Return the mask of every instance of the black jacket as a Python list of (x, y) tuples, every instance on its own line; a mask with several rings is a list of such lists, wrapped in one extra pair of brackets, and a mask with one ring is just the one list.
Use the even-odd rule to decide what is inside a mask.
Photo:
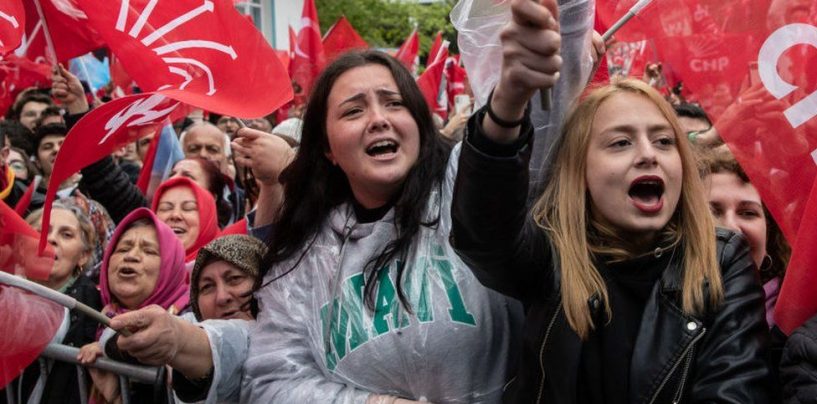
[[(43, 392), (41, 403), (57, 403), (68, 404), (81, 402), (76, 365), (60, 361), (54, 361), (49, 373)], [(67, 345), (79, 348), (96, 340), (97, 321), (77, 311), (73, 310), (69, 312), (70, 318), (69, 327), (66, 334), (61, 343)], [(101, 310), (102, 306), (100, 294), (95, 284), (83, 274), (64, 293), (96, 310)], [(33, 389), (40, 374), (41, 361), (37, 360), (27, 368), (23, 377), (23, 397), (28, 397)], [(86, 372), (85, 377), (85, 386), (91, 386), (91, 380)]]
[(785, 345), (780, 365), (780, 376), (782, 384), (784, 402), (791, 404), (817, 403), (817, 316), (814, 316), (791, 334)]
[[(520, 364), (516, 375), (506, 388), (504, 400), (510, 403), (575, 403), (582, 342), (568, 324), (561, 303), (559, 289), (559, 268), (555, 253), (546, 234), (534, 224), (526, 208), (531, 127), (526, 123), (515, 150), (492, 143), (480, 133), (478, 122), (482, 114), (477, 112), (469, 123), (468, 136), (462, 147), (452, 206), (452, 245), (484, 285), (522, 301), (526, 308), (526, 320)], [(768, 332), (764, 316), (763, 293), (743, 239), (731, 232), (718, 230), (717, 239), (725, 293), (724, 304), (702, 317), (686, 316), (681, 309), (681, 261), (677, 258), (666, 268), (646, 304), (632, 357), (627, 401), (633, 403), (705, 402), (734, 403), (769, 403), (770, 378), (766, 356)], [(588, 302), (592, 309), (600, 310), (600, 301), (596, 297)]]

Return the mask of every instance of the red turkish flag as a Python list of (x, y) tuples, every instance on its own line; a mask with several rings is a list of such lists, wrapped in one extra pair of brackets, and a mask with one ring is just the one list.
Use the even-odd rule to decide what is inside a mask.
[[(158, 133), (164, 120), (169, 119), (175, 110), (181, 108), (181, 103), (160, 93), (143, 93), (115, 99), (93, 110), (78, 121), (66, 136), (54, 164), (45, 199), (42, 226), (43, 235), (47, 234), (48, 224), (50, 219), (51, 207), (59, 185), (81, 169), (108, 155), (118, 148), (151, 134)], [(44, 248), (46, 241), (45, 236), (40, 237), (40, 249)]]
[(0, 7), (0, 55), (7, 53), (17, 48), (20, 44), (25, 31), (25, 10), (21, 0), (6, 0)]
[[(26, 18), (26, 35), (17, 53), (37, 62), (47, 62), (54, 65), (57, 61), (64, 62), (71, 58), (82, 55), (104, 46), (102, 39), (89, 27), (87, 16), (77, 5), (75, 0), (29, 0), (24, 2)], [(57, 54), (53, 55), (50, 49), (51, 45)]]
[(292, 95), (285, 70), (275, 53), (255, 27), (237, 11), (230, 0), (115, 0), (110, 1), (76, 0), (87, 15), (92, 26), (103, 37), (129, 74), (144, 91), (160, 91), (165, 95), (194, 106), (221, 114), (245, 118), (254, 118), (267, 115), (289, 100)]
[(318, 78), (326, 63), (326, 59), (320, 32), (320, 27), (316, 8), (313, 0), (305, 0), (304, 2), (301, 21), (302, 25), (297, 37), (297, 40), (291, 65), (291, 77), (302, 87), (304, 94), (309, 94), (311, 90), (313, 82)]
[(431, 64), (427, 68), (421, 76), (417, 79), (417, 83), (426, 101), (429, 105), (431, 112), (436, 113), (444, 119), (447, 119), (448, 99), (446, 89), (445, 74), (445, 66), (448, 53), (447, 47), (442, 47), (437, 55), (437, 59)]
[(442, 33), (440, 30), (436, 34), (429, 51), (427, 61), (427, 65), (433, 64), (433, 61), (437, 60), (438, 52), (440, 51), (443, 44)]
[(323, 45), (326, 57), (327, 63), (331, 63), (335, 59), (342, 54), (353, 49), (367, 49), (370, 45), (359, 35), (345, 16), (341, 16), (327, 32), (323, 39)]
[(414, 29), (398, 50), (394, 56), (397, 59), (403, 63), (409, 70), (413, 74), (415, 74), (417, 70), (417, 58), (419, 51), (419, 37), (416, 29)]
[(63, 321), (65, 309), (55, 303), (17, 288), (0, 284), (0, 327), (3, 331), (0, 335), (0, 389), (4, 388), (38, 357), (54, 337)]
[(451, 106), (455, 105), (454, 98), (457, 95), (465, 93), (467, 79), (467, 74), (466, 69), (459, 65), (459, 63), (453, 58), (449, 58), (445, 70), (447, 86), (447, 95), (448, 101)]

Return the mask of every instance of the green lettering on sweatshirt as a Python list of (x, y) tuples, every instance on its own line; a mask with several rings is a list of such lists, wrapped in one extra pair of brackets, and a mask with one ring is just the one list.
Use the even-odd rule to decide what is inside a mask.
[[(344, 279), (340, 289), (340, 296), (334, 296), (331, 303), (326, 303), (320, 310), (327, 368), (332, 372), (341, 360), (351, 352), (371, 341), (376, 337), (398, 329), (409, 327), (411, 323), (409, 314), (401, 305), (391, 273), (395, 265), (388, 265), (379, 274), (373, 312), (366, 309), (364, 295), (364, 277), (362, 272)], [(404, 285), (404, 292), (412, 308), (413, 316), (420, 323), (428, 323), (434, 321), (431, 287), (434, 277), (430, 276), (433, 270), (437, 272), (447, 300), (450, 321), (476, 326), (476, 320), (472, 313), (466, 306), (462, 292), (454, 276), (453, 265), (444, 254), (444, 248), (436, 244), (433, 248), (433, 257), (418, 257), (413, 268), (406, 268), (406, 272), (417, 271), (406, 277)]]
[(457, 322), (475, 326), (476, 322), (473, 315), (467, 309), (461, 292), (459, 286), (455, 280), (450, 261), (444, 258), (442, 246), (434, 246), (435, 255), (438, 257), (443, 257), (443, 259), (431, 258), (438, 271), (448, 298), (450, 306), (449, 313), (451, 320)]

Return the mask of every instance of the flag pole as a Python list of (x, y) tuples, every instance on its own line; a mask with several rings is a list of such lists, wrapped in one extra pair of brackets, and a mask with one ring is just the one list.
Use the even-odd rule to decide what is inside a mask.
[[(88, 316), (107, 327), (110, 327), (110, 319), (103, 314), (67, 295), (30, 281), (0, 270), (0, 283), (19, 288), (25, 290), (61, 305), (71, 310), (76, 310)], [(130, 332), (124, 329), (119, 332), (126, 336), (130, 336)]]
[(653, 1), (651, 0), (639, 0), (634, 6), (630, 8), (626, 14), (620, 19), (614, 23), (614, 25), (610, 28), (602, 35), (602, 39), (605, 44), (620, 28), (621, 28), (631, 19), (637, 15), (648, 5)]
[(42, 23), (43, 29), (43, 33), (45, 37), (48, 50), (49, 50), (48, 54), (51, 61), (52, 66), (55, 66), (58, 62), (56, 52), (45, 17), (39, 0), (34, 0), (34, 3)]

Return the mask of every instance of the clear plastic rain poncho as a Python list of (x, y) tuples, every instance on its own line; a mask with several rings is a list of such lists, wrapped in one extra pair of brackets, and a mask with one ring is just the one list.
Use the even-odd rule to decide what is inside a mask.
[[(593, 0), (559, 0), (559, 19), (562, 39), (561, 54), (563, 61), (559, 80), (552, 90), (551, 109), (544, 112), (541, 108), (539, 92), (531, 99), (531, 117), (535, 129), (534, 148), (530, 163), (530, 171), (532, 186), (531, 198), (537, 198), (543, 189), (543, 181), (548, 169), (551, 153), (560, 133), (563, 119), (567, 111), (588, 82), (593, 67), (590, 44), (595, 4)], [(491, 91), (498, 81), (501, 67), (502, 54), (499, 33), (510, 18), (510, 0), (460, 0), (451, 12), (451, 20), (458, 32), (458, 43), (462, 60), (465, 65), (477, 105), (484, 105)]]
[(395, 237), (394, 209), (376, 223), (357, 223), (351, 206), (342, 204), (334, 209), (303, 256), (297, 254), (274, 268), (264, 279), (264, 285), (257, 294), (260, 310), (255, 328), (251, 330), (249, 357), (245, 363), (241, 402), (305, 403), (310, 402), (364, 403), (372, 392), (437, 403), (497, 403), (501, 401), (502, 389), (508, 378), (508, 364), (521, 331), (522, 307), (518, 302), (483, 287), (453, 251), (448, 241), (451, 224), (450, 205), (459, 152), (458, 146), (452, 153), (444, 183), (432, 193), (428, 205), (428, 218), (440, 217), (439, 223), (431, 227), (422, 227), (410, 249), (402, 283), (411, 311), (401, 306), (396, 291), (396, 267), (393, 262), (378, 280), (373, 311), (364, 305), (363, 267)]

